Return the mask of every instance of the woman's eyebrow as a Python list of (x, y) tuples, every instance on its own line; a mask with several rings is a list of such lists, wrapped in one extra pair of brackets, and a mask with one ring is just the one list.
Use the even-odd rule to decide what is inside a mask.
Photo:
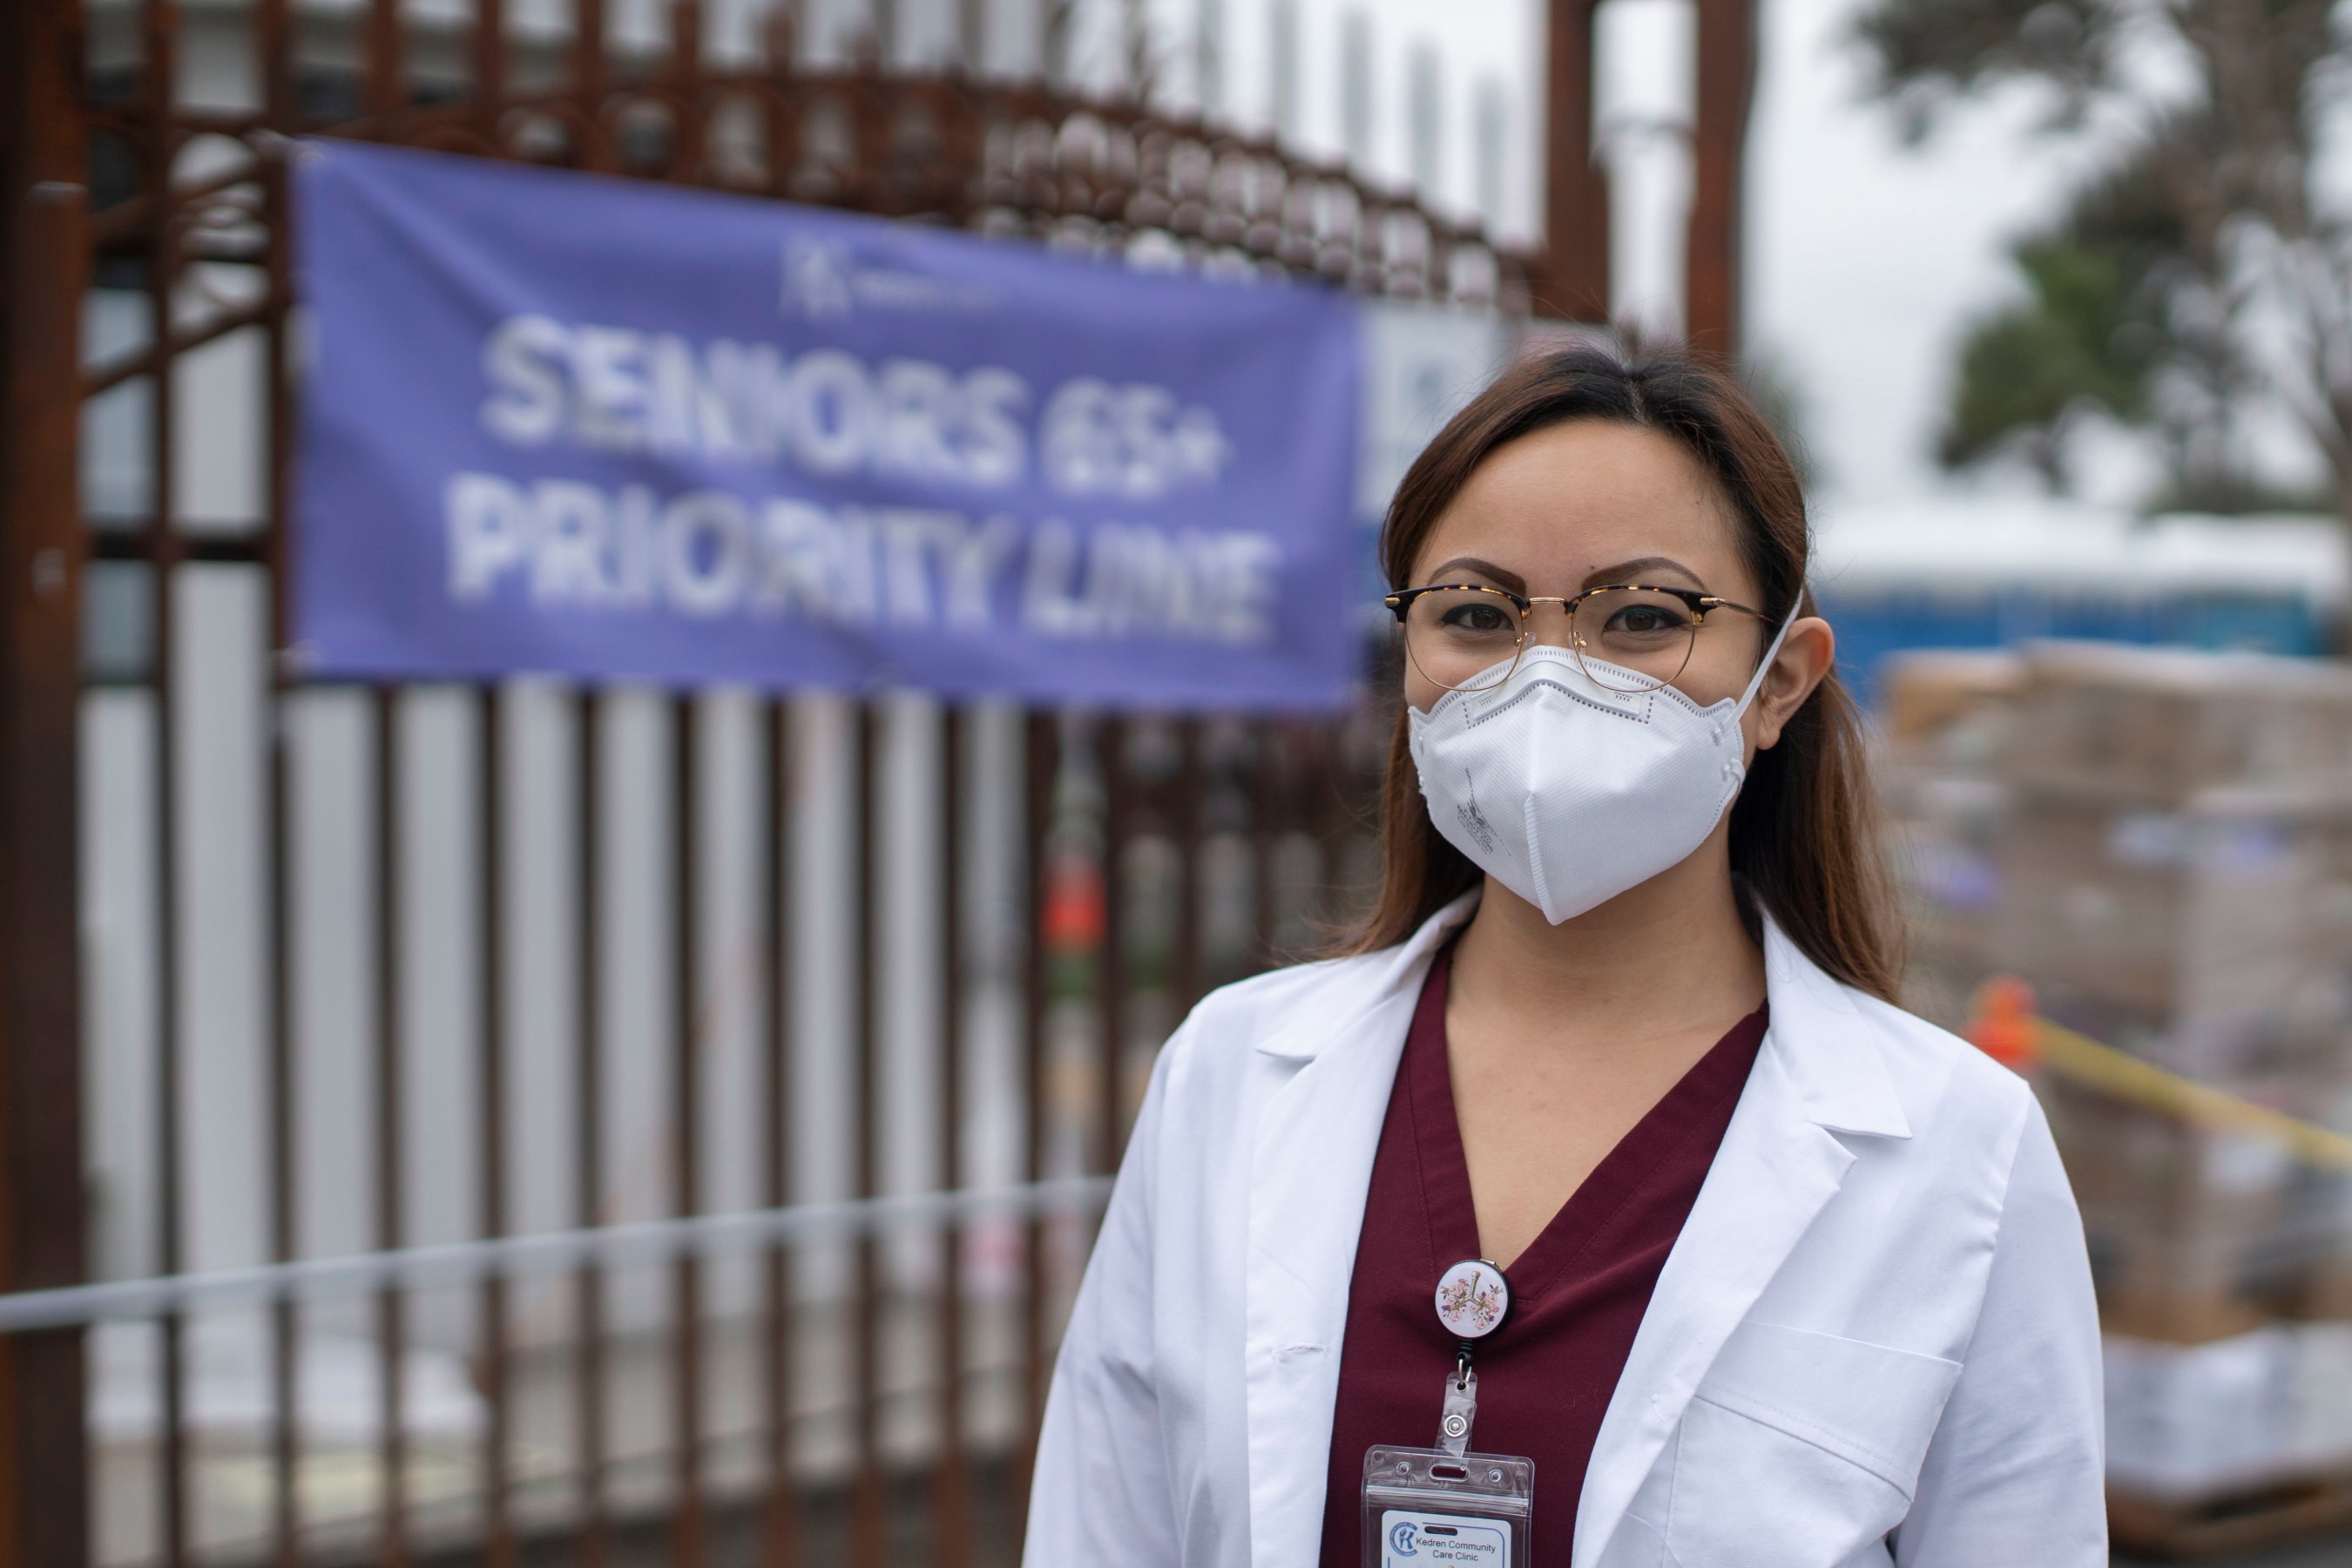
[(1704, 588), (1704, 583), (1697, 574), (1673, 559), (1661, 556), (1651, 556), (1634, 559), (1599, 568), (1586, 576), (1583, 584), (1587, 588), (1606, 584), (1624, 584), (1635, 582), (1643, 574), (1654, 574), (1663, 571), (1679, 574), (1695, 586)]
[(1427, 581), (1433, 585), (1446, 583), (1450, 574), (1473, 573), (1514, 592), (1524, 594), (1527, 581), (1519, 574), (1477, 558), (1463, 556), (1452, 559), (1433, 569)]

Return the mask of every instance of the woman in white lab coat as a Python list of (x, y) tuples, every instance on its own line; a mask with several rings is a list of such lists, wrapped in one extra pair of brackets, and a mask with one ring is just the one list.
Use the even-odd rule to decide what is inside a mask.
[[(1387, 782), (1384, 879), (1375, 912), (1346, 956), (1265, 974), (1207, 997), (1160, 1053), (1056, 1366), (1036, 1460), (1026, 1552), (1028, 1568), (1316, 1568), (1471, 1561), (1513, 1568), (2087, 1568), (2105, 1563), (2099, 1344), (2080, 1222), (2042, 1116), (2021, 1080), (1895, 1005), (1899, 934), (1874, 847), (1857, 717), (1833, 670), (1832, 627), (1809, 613), (1804, 502), (1788, 456), (1733, 381), (1702, 363), (1579, 349), (1522, 363), (1447, 426), (1402, 481), (1381, 538), (1405, 685)], [(1442, 1542), (1362, 1504), (1368, 1446), (1528, 1459), (1532, 1526), (1516, 1539), (1440, 1524)], [(1438, 1316), (1440, 1279), (1510, 1301), (1503, 1317)]]

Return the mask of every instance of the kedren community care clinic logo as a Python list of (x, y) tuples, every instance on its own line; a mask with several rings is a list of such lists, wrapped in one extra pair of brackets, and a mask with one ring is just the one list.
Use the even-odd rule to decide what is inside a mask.
[(1417, 1556), (1418, 1526), (1411, 1521), (1400, 1521), (1391, 1530), (1391, 1549), (1393, 1555), (1402, 1557)]
[(1003, 305), (995, 290), (976, 281), (879, 266), (860, 258), (849, 242), (835, 238), (796, 237), (785, 242), (782, 252), (781, 302), (784, 315), (820, 321), (841, 321), (861, 308), (921, 312), (978, 313)]

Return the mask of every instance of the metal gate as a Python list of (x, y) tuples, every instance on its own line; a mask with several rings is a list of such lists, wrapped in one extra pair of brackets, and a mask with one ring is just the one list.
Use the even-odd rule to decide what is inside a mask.
[[(1055, 1334), (1156, 1044), (1202, 989), (1313, 945), (1370, 878), (1368, 805), (1389, 740), (1377, 700), (1336, 721), (941, 708), (924, 700), (503, 687), (363, 689), (299, 684), (283, 659), (288, 447), (301, 351), (286, 244), (289, 137), (337, 134), (814, 201), (1116, 255), (1151, 246), (1196, 268), (1308, 273), (1357, 290), (1525, 309), (1525, 265), (1414, 205), (1262, 141), (1038, 84), (894, 72), (887, 4), (861, 59), (810, 64), (789, 12), (700, 5), (429, 8), (26, 4), (1, 12), (8, 272), (0, 810), (0, 1562), (487, 1559), (1009, 1562)], [(980, 0), (961, 0), (967, 58), (992, 23)], [(1044, 6), (1042, 58), (1057, 58), (1068, 7)]]

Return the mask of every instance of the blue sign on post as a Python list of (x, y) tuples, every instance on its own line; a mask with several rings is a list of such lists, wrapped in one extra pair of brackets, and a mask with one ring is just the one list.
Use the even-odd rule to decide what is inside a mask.
[(1309, 708), (1339, 701), (1355, 667), (1351, 604), (1359, 339), (1350, 302), (1318, 287), (1159, 276), (1036, 247), (767, 201), (347, 142), (314, 142), (297, 162), (298, 267), (313, 331), (298, 468), (297, 634), (306, 671), (323, 678), (477, 678), (531, 670), (602, 680), (873, 688), (1170, 707)]

